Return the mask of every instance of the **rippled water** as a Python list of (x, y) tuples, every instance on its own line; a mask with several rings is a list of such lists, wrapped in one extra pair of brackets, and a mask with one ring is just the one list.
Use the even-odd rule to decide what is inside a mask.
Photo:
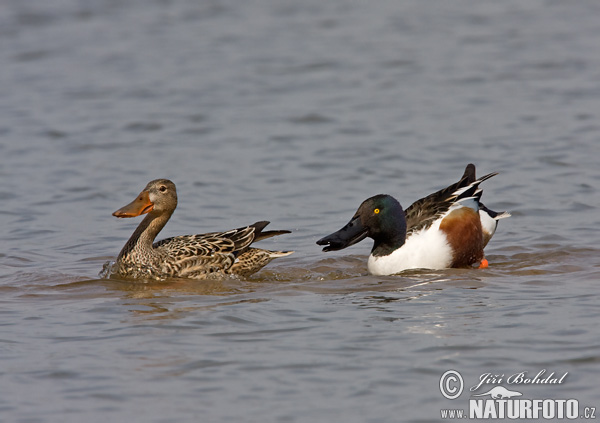
[[(380, 1), (357, 3), (338, 1), (142, 1), (6, 0), (0, 10), (0, 173), (4, 182), (0, 190), (0, 279), (2, 330), (0, 335), (1, 421), (29, 422), (112, 421), (376, 422), (439, 421), (442, 408), (467, 408), (469, 393), (450, 401), (439, 393), (440, 376), (450, 368), (462, 373), (468, 389), (483, 373), (569, 372), (564, 385), (517, 386), (525, 398), (577, 398), (582, 406), (600, 406), (599, 251), (600, 55), (600, 5), (595, 2)], [(338, 252), (323, 254), (314, 241), (346, 223), (363, 199), (385, 191), (405, 205), (457, 180), (468, 162), (476, 163), (479, 175), (497, 170), (501, 174), (484, 183), (484, 203), (494, 210), (510, 210), (514, 217), (503, 221), (487, 249), (489, 270), (411, 271), (395, 277), (372, 277), (365, 272), (369, 242)], [(262, 242), (266, 248), (295, 249), (295, 255), (278, 260), (248, 280), (174, 281), (146, 285), (98, 278), (103, 265), (114, 259), (138, 221), (114, 219), (110, 213), (130, 201), (151, 178), (168, 177), (178, 185), (179, 208), (161, 236), (226, 229), (268, 219), (273, 229), (290, 229), (294, 233)]]

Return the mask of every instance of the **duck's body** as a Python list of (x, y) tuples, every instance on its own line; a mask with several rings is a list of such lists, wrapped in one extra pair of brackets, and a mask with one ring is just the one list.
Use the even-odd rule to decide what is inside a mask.
[(452, 251), (444, 235), (439, 229), (441, 221), (437, 220), (429, 229), (424, 229), (407, 238), (403, 246), (394, 250), (390, 254), (384, 255), (370, 255), (367, 262), (369, 273), (376, 275), (389, 275), (394, 274), (406, 269), (417, 268), (439, 269), (452, 267)]
[(368, 260), (368, 271), (376, 275), (387, 275), (399, 273), (404, 270), (417, 268), (438, 269), (469, 266), (479, 262), (484, 263), (483, 249), (495, 231), (498, 219), (511, 216), (507, 213), (496, 213), (486, 208), (480, 202), (482, 191), (479, 187), (480, 183), (496, 174), (489, 174), (479, 179), (475, 179), (475, 167), (469, 164), (463, 176), (457, 183), (421, 199), (414, 203), (404, 212), (398, 201), (388, 195), (378, 195), (365, 200), (353, 218), (344, 228), (318, 241), (318, 245), (325, 245), (324, 251), (338, 250), (354, 244), (368, 236), (374, 239), (374, 245)]
[(174, 277), (197, 279), (204, 279), (211, 275), (232, 274), (247, 276), (259, 270), (274, 258), (288, 255), (293, 252), (272, 251), (249, 247), (252, 243), (272, 236), (289, 233), (289, 231), (262, 231), (270, 222), (263, 221), (244, 227), (223, 232), (178, 236), (154, 242), (155, 238), (169, 220), (177, 205), (176, 187), (170, 180), (158, 179), (150, 182), (133, 202), (112, 214), (118, 217), (133, 217), (148, 213), (134, 232), (121, 251), (115, 265), (114, 272), (121, 276), (139, 279), (164, 279)]

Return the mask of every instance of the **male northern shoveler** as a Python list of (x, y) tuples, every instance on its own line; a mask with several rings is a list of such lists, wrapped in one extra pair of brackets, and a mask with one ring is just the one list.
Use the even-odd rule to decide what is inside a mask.
[(454, 184), (417, 201), (404, 211), (396, 199), (388, 195), (380, 194), (368, 199), (363, 202), (350, 222), (338, 231), (318, 240), (316, 244), (325, 246), (322, 251), (339, 250), (355, 244), (367, 237), (374, 239), (374, 244), (368, 260), (368, 271), (375, 275), (388, 275), (395, 274), (407, 269), (425, 268), (434, 269), (470, 266), (480, 261), (480, 267), (487, 267), (487, 261), (484, 257), (483, 249), (496, 230), (498, 220), (510, 216), (507, 212), (496, 213), (488, 209), (480, 203), (482, 192), (478, 184), (498, 174), (491, 173), (478, 179), (475, 176), (475, 165), (469, 164), (460, 180)]
[(155, 238), (169, 220), (177, 205), (176, 185), (168, 179), (158, 179), (148, 183), (134, 201), (113, 213), (115, 217), (126, 218), (147, 214), (120, 252), (115, 265), (115, 273), (122, 276), (137, 278), (163, 279), (171, 277), (179, 277), (197, 279), (203, 279), (212, 274), (232, 274), (247, 276), (255, 273), (275, 258), (289, 255), (293, 251), (272, 251), (249, 247), (253, 243), (274, 236), (291, 232), (286, 230), (262, 231), (270, 222), (263, 221), (244, 227), (223, 232), (216, 232), (204, 234), (177, 236), (153, 243)]

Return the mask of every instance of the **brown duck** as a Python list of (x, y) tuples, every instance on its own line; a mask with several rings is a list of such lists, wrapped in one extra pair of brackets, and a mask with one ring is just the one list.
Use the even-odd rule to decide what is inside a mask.
[(248, 276), (258, 271), (274, 258), (286, 256), (294, 251), (272, 251), (251, 247), (252, 243), (274, 236), (291, 232), (286, 230), (262, 231), (270, 222), (260, 221), (248, 226), (227, 231), (202, 234), (177, 236), (154, 242), (155, 238), (169, 220), (177, 205), (177, 196), (175, 184), (168, 179), (158, 179), (148, 183), (142, 192), (129, 204), (114, 212), (113, 215), (120, 218), (128, 218), (147, 214), (122, 249), (115, 264), (113, 272), (120, 276), (145, 279), (164, 279), (174, 277), (197, 279), (204, 279), (212, 275), (233, 274), (243, 276)]

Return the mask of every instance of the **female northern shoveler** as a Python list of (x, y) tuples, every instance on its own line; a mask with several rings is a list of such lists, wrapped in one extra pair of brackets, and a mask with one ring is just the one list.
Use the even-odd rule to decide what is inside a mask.
[(134, 217), (144, 214), (148, 214), (136, 229), (119, 254), (115, 267), (115, 273), (127, 277), (161, 279), (176, 277), (203, 279), (212, 274), (232, 274), (247, 276), (257, 272), (274, 258), (290, 255), (291, 251), (272, 251), (249, 247), (253, 243), (274, 236), (291, 232), (286, 230), (270, 231), (262, 231), (270, 222), (263, 221), (244, 227), (223, 232), (178, 236), (161, 240), (153, 244), (155, 238), (169, 220), (177, 205), (176, 185), (168, 179), (157, 179), (149, 183), (134, 201), (113, 213), (115, 217), (124, 218)]
[(496, 230), (498, 220), (510, 216), (507, 212), (497, 213), (488, 209), (480, 203), (482, 192), (478, 184), (498, 174), (491, 173), (478, 179), (475, 176), (475, 165), (469, 164), (466, 168), (462, 178), (456, 183), (417, 201), (404, 211), (398, 201), (389, 195), (380, 194), (365, 200), (349, 223), (340, 230), (317, 241), (317, 245), (324, 245), (323, 251), (339, 250), (355, 244), (367, 237), (374, 239), (374, 245), (368, 260), (368, 271), (376, 275), (389, 275), (398, 273), (404, 270), (418, 268), (439, 269), (451, 267), (465, 267), (481, 261), (480, 267), (487, 267), (487, 261), (484, 257), (483, 249)]

